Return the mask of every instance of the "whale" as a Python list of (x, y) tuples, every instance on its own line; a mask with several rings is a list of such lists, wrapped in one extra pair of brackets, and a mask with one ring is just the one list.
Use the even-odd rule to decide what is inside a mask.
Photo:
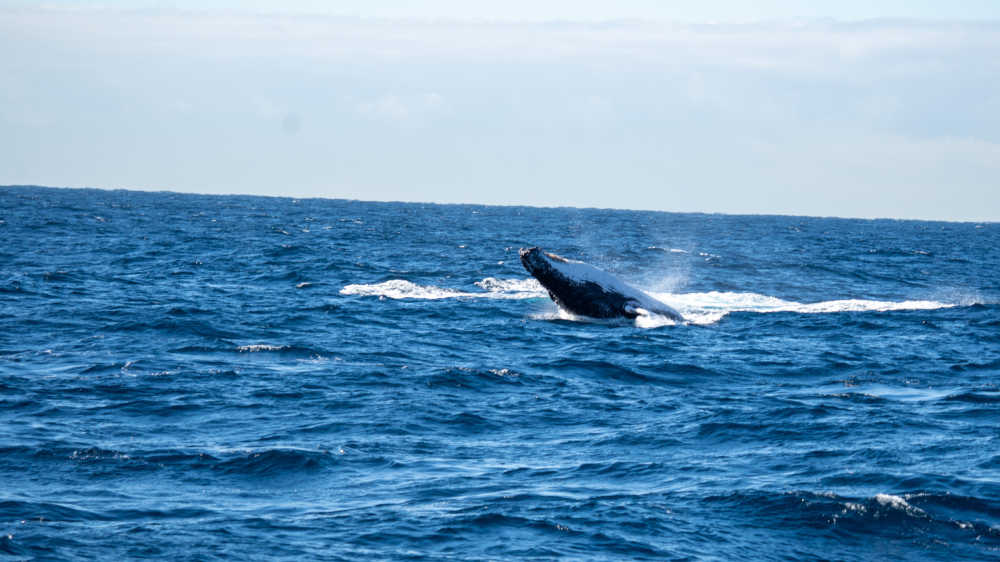
[(633, 319), (639, 316), (659, 315), (677, 322), (683, 322), (683, 316), (671, 307), (639, 289), (628, 284), (611, 274), (584, 262), (571, 260), (555, 254), (545, 252), (538, 247), (520, 248), (520, 260), (527, 271), (547, 290), (550, 297), (559, 307), (575, 315), (602, 319), (619, 318)]

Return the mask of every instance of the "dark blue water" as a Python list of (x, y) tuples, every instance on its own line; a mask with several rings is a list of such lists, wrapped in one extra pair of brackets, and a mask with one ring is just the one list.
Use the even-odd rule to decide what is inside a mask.
[[(8, 187), (0, 197), (0, 557), (70, 559), (486, 559), (998, 559), (1000, 547), (1000, 224), (706, 215), (601, 210), (510, 208)], [(516, 250), (530, 244), (592, 263), (659, 295), (686, 315), (688, 322), (590, 322), (562, 315), (518, 263)]]

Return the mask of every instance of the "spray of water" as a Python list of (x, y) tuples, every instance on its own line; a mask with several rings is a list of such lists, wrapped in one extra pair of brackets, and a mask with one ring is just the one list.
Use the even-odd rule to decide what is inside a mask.
[[(725, 292), (711, 291), (688, 293), (654, 292), (650, 294), (679, 311), (685, 317), (685, 323), (702, 325), (715, 323), (728, 314), (736, 311), (761, 313), (790, 312), (804, 314), (817, 314), (847, 312), (881, 312), (907, 310), (931, 310), (951, 307), (966, 303), (950, 303), (928, 300), (889, 301), (856, 299), (845, 299), (808, 303), (801, 303), (749, 292)], [(397, 279), (375, 284), (350, 284), (340, 290), (341, 295), (372, 296), (384, 298), (426, 300), (476, 298), (499, 299), (525, 299), (548, 298), (545, 290), (534, 278), (517, 278), (501, 279), (489, 277), (475, 283), (477, 289), (463, 290), (416, 284), (406, 280)], [(641, 314), (635, 321), (636, 327), (651, 328), (675, 324), (671, 319), (649, 314)], [(591, 321), (557, 310), (557, 312), (536, 317), (544, 319), (556, 319), (579, 321)]]

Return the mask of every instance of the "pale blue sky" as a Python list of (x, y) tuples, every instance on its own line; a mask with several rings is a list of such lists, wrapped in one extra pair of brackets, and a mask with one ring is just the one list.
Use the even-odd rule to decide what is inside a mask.
[(307, 13), (399, 18), (497, 19), (522, 21), (563, 20), (656, 19), (670, 21), (755, 21), (763, 19), (809, 18), (861, 19), (882, 18), (954, 19), (1000, 19), (1000, 3), (995, 0), (959, 0), (952, 2), (937, 0), (702, 0), (695, 2), (688, 0), (524, 0), (285, 0), (280, 2), (273, 0), (49, 0), (41, 2), (26, 0), (0, 0), (0, 5), (28, 6), (117, 7), (132, 9), (177, 9), (203, 11), (249, 11), (269, 13)]
[(1000, 220), (1000, 2), (878, 2), (732, 2), (618, 2), (528, 2), (306, 2), (188, 2), (29, 2), (0, 0), (0, 184), (16, 183), (393, 200), (616, 207), (687, 211)]

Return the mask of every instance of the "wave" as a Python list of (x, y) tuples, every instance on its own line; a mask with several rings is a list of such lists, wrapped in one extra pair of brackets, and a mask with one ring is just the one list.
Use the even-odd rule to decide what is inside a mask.
[(251, 476), (272, 476), (300, 472), (310, 472), (318, 470), (332, 462), (332, 453), (324, 451), (317, 451), (298, 449), (279, 449), (253, 451), (235, 456), (215, 464), (214, 468), (228, 474)]
[(997, 524), (998, 509), (986, 499), (948, 493), (920, 491), (899, 494), (877, 493), (872, 496), (856, 498), (838, 495), (830, 492), (816, 493), (801, 491), (774, 493), (760, 492), (735, 492), (729, 495), (707, 497), (704, 501), (711, 504), (748, 512), (751, 516), (775, 524), (780, 523), (795, 527), (804, 525), (816, 528), (838, 529), (845, 535), (876, 535), (888, 537), (909, 536), (916, 530), (929, 537), (947, 536), (960, 544), (972, 539), (974, 543), (992, 549), (1000, 543), (1000, 528)]
[(18, 500), (0, 501), (0, 519), (5, 521), (18, 520), (25, 520), (71, 522), (106, 521), (112, 519), (108, 515), (58, 503), (44, 502), (34, 502)]
[[(241, 345), (237, 345), (226, 340), (220, 340), (214, 345), (187, 345), (169, 349), (171, 353), (209, 354), (222, 353), (256, 354), (266, 356), (273, 355), (314, 360), (329, 357), (329, 352), (324, 349), (292, 344), (253, 343)], [(95, 364), (83, 372), (94, 370), (115, 370), (119, 368), (125, 369), (128, 365), (112, 364), (105, 365), (101, 364)]]
[(425, 383), (428, 387), (445, 387), (475, 390), (488, 390), (495, 385), (521, 385), (522, 373), (505, 368), (497, 369), (477, 369), (461, 367), (455, 367), (446, 369), (439, 369), (428, 377)]
[[(222, 474), (261, 477), (276, 477), (315, 472), (334, 465), (344, 450), (308, 449), (288, 447), (253, 449), (209, 450), (174, 449), (134, 450), (105, 449), (98, 447), (75, 448), (57, 444), (39, 447), (24, 446), (0, 447), (0, 452), (8, 461), (21, 462), (35, 462), (68, 463), (74, 472), (91, 476), (112, 477), (127, 473), (175, 470), (189, 474), (193, 472), (206, 470)], [(382, 463), (384, 459), (367, 457), (353, 460)], [(0, 516), (11, 503), (0, 502)]]
[(310, 358), (321, 358), (329, 354), (324, 350), (304, 346), (292, 345), (279, 345), (263, 343), (255, 344), (240, 345), (234, 349), (240, 353), (275, 353), (284, 355), (305, 357)]
[[(713, 324), (732, 312), (821, 314), (851, 312), (878, 312), (934, 310), (959, 306), (955, 304), (929, 300), (890, 301), (859, 299), (841, 299), (810, 303), (802, 303), (750, 292), (708, 291), (710, 292), (678, 293), (649, 292), (655, 297), (679, 311), (689, 324)], [(371, 296), (395, 299), (432, 300), (462, 298), (517, 299), (548, 298), (546, 290), (533, 278), (500, 279), (489, 277), (474, 283), (481, 291), (464, 290), (417, 284), (406, 280), (396, 279), (374, 284), (349, 284), (341, 289), (340, 295)], [(636, 323), (639, 327), (650, 328), (675, 323), (669, 319), (653, 316), (637, 318)], [(557, 318), (565, 320), (588, 320), (567, 314), (549, 315), (542, 318)]]

